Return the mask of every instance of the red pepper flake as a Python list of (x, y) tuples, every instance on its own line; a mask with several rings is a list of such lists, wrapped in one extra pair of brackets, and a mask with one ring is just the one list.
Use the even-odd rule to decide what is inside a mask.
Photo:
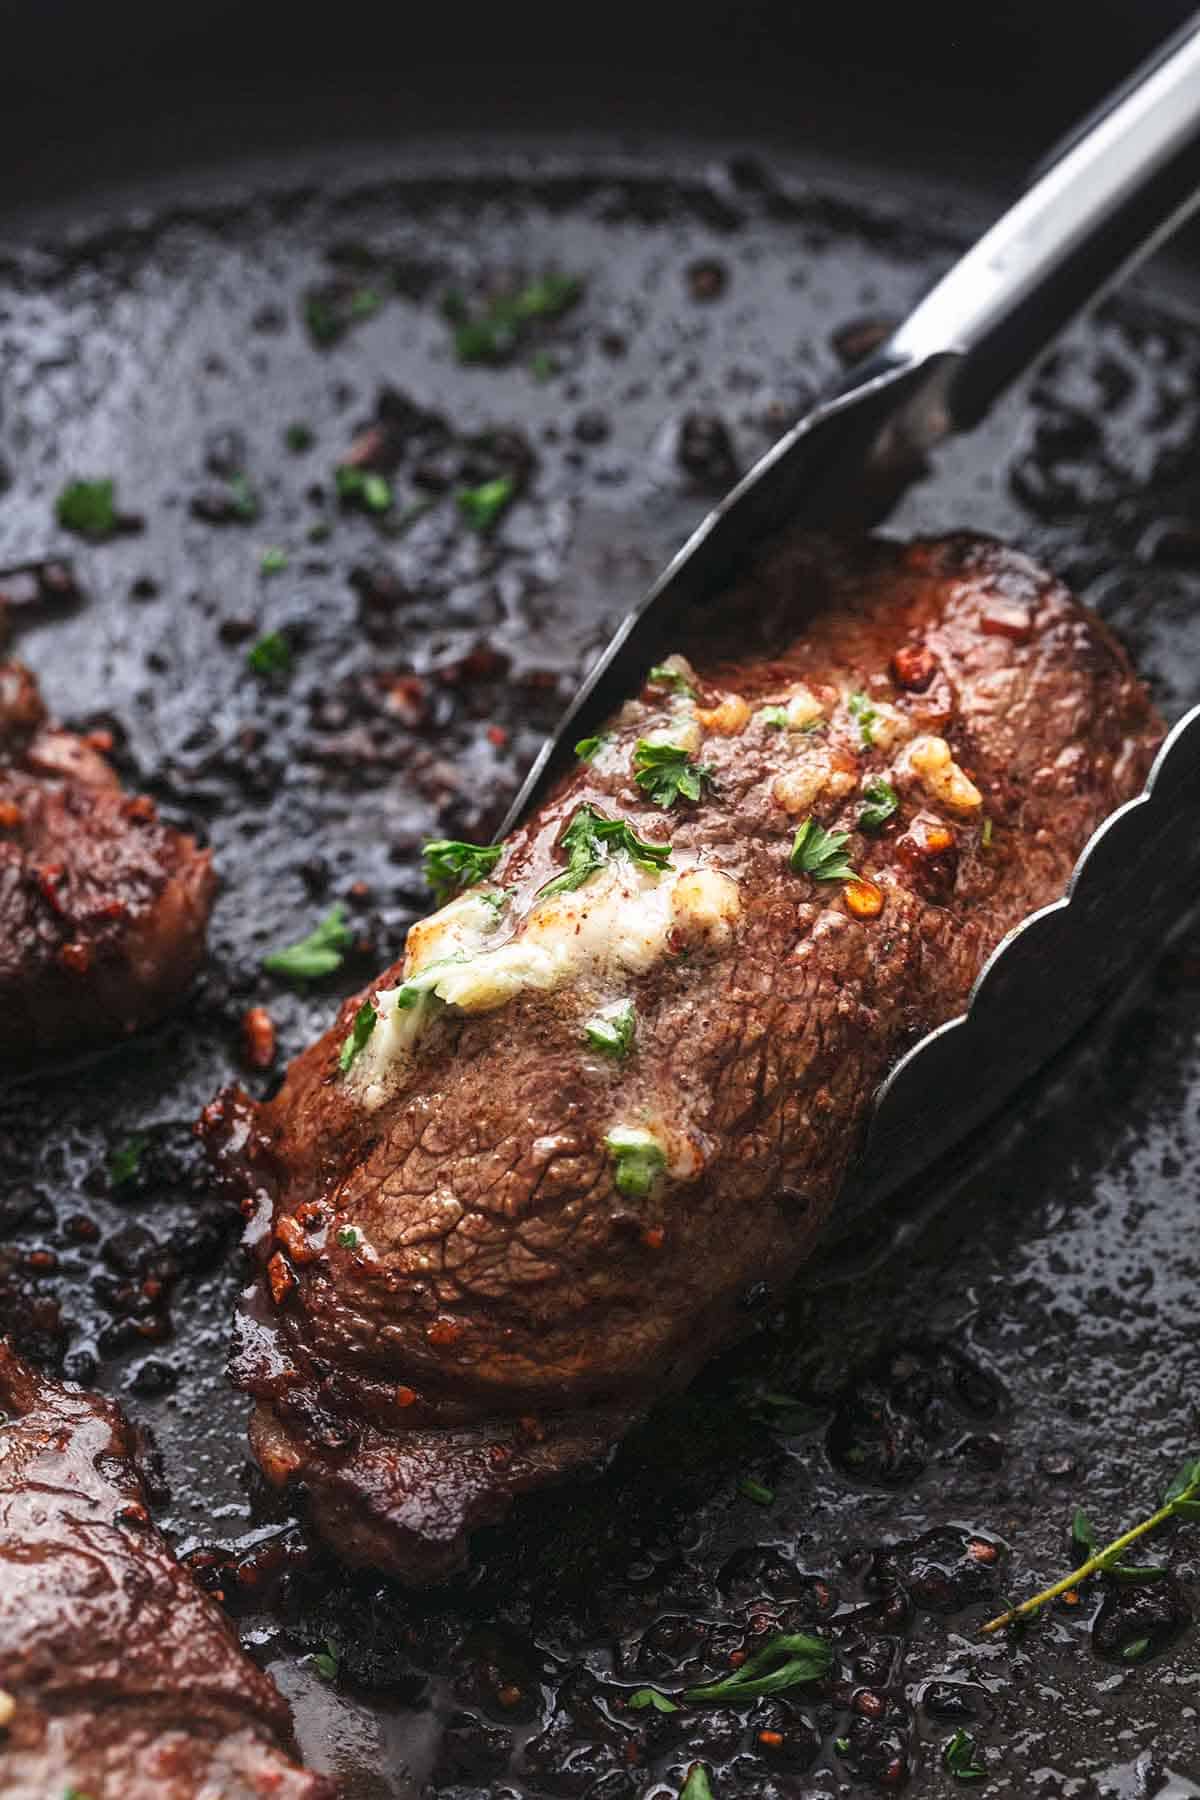
[(876, 1720), (882, 1717), (886, 1709), (885, 1699), (880, 1694), (865, 1688), (857, 1694), (852, 1703), (854, 1711), (869, 1719)]
[(315, 1259), (319, 1252), (297, 1219), (289, 1215), (282, 1215), (275, 1223), (275, 1236), (293, 1262), (303, 1265)]
[(161, 1298), (163, 1291), (163, 1284), (161, 1280), (153, 1277), (149, 1277), (141, 1283), (141, 1292), (144, 1298), (151, 1303), (155, 1303)]
[(496, 1695), (497, 1703), (506, 1709), (511, 1709), (521, 1703), (524, 1697), (523, 1692), (519, 1686), (509, 1683), (499, 1688)]
[(401, 1408), (408, 1408), (415, 1404), (419, 1397), (416, 1391), (407, 1386), (401, 1385), (396, 1387), (394, 1395), (396, 1404)]
[(970, 1540), (966, 1547), (968, 1555), (977, 1562), (987, 1564), (994, 1563), (997, 1559), (998, 1553), (995, 1546), (981, 1540)]
[(895, 652), (890, 662), (890, 672), (897, 685), (909, 691), (920, 692), (927, 688), (932, 680), (937, 668), (936, 659), (925, 645), (903, 646)]
[(355, 901), (365, 901), (371, 899), (372, 889), (367, 880), (359, 879), (352, 883), (348, 891), (349, 897)]
[(273, 1302), (278, 1307), (283, 1305), (297, 1285), (296, 1277), (283, 1254), (277, 1251), (272, 1255), (267, 1264), (267, 1277)]
[(0, 801), (0, 829), (9, 830), (16, 830), (23, 821), (22, 809), (13, 801)]
[(266, 1008), (260, 1005), (249, 1008), (242, 1017), (241, 1025), (243, 1061), (253, 1070), (264, 1070), (271, 1066), (276, 1054), (277, 1042), (274, 1024)]
[(54, 1251), (47, 1249), (40, 1249), (28, 1252), (24, 1260), (27, 1268), (36, 1273), (52, 1273), (58, 1269), (58, 1257)]
[(426, 1329), (427, 1342), (436, 1347), (449, 1347), (455, 1344), (462, 1335), (462, 1326), (451, 1317), (442, 1316), (431, 1323)]
[(61, 946), (57, 953), (57, 960), (63, 968), (73, 975), (82, 976), (89, 972), (92, 962), (92, 953), (88, 944), (78, 941), (73, 941)]
[(156, 804), (150, 796), (144, 795), (134, 795), (127, 801), (125, 811), (128, 818), (135, 821), (147, 823), (154, 822), (158, 817)]
[(486, 736), (490, 744), (497, 749), (504, 749), (508, 744), (510, 735), (507, 729), (499, 725), (490, 725), (486, 731)]
[(641, 1235), (641, 1241), (646, 1248), (653, 1251), (661, 1250), (665, 1242), (665, 1229), (659, 1225), (646, 1228)]
[(36, 869), (36, 878), (43, 897), (53, 910), (61, 915), (66, 910), (58, 889), (66, 877), (64, 866), (60, 864), (48, 864)]
[(777, 1750), (782, 1748), (785, 1740), (783, 1734), (777, 1730), (763, 1729), (758, 1732), (757, 1740), (765, 1749)]

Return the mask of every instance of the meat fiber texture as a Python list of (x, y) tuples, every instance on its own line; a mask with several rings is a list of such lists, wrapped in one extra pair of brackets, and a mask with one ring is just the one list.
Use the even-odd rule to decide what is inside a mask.
[(284, 1748), (292, 1730), (288, 1706), (270, 1679), (249, 1660), (219, 1605), (196, 1587), (148, 1516), (132, 1430), (117, 1406), (97, 1395), (43, 1377), (0, 1342), (0, 1789), (6, 1800), (59, 1800), (69, 1792), (100, 1800), (334, 1800), (334, 1784), (299, 1767)]
[[(472, 1527), (499, 1519), (516, 1494), (603, 1458), (630, 1424), (745, 1328), (747, 1290), (788, 1283), (831, 1215), (879, 1082), (918, 1036), (962, 1011), (980, 966), (1018, 920), (1062, 894), (1078, 854), (1101, 819), (1141, 788), (1163, 731), (1119, 644), (1048, 572), (994, 541), (961, 535), (911, 544), (793, 540), (775, 546), (617, 717), (476, 887), (409, 933), (405, 958), (344, 1005), (329, 1032), (292, 1064), (277, 1098), (257, 1109), (233, 1092), (209, 1109), (207, 1131), (221, 1167), (242, 1189), (257, 1270), (240, 1315), (232, 1377), (255, 1398), (251, 1445), (272, 1482), (304, 1484), (315, 1520), (339, 1555), (420, 1583), (460, 1565)], [(600, 867), (568, 891), (543, 891), (568, 869), (585, 807), (670, 850), (670, 867), (647, 868), (612, 839)], [(694, 797), (655, 785), (645, 742), (686, 750)], [(634, 1037), (623, 1055), (610, 1038), (631, 1002)], [(353, 1026), (377, 1019), (350, 1065)]]
[(184, 992), (204, 953), (205, 932), (216, 886), (209, 852), (160, 820), (151, 798), (127, 794), (95, 742), (49, 725), (34, 678), (22, 664), (0, 663), (0, 1058), (26, 1060), (40, 1051), (88, 1046), (133, 1032), (159, 1018)]

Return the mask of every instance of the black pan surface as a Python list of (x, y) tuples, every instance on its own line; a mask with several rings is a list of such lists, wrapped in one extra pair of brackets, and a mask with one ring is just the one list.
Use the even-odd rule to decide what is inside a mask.
[[(339, 997), (392, 957), (425, 900), (417, 866), (421, 837), (486, 833), (591, 648), (704, 507), (715, 468), (680, 466), (679, 427), (688, 414), (720, 417), (743, 467), (837, 367), (849, 323), (900, 314), (988, 215), (990, 194), (949, 174), (703, 140), (438, 140), (263, 159), (12, 213), (0, 247), (0, 566), (69, 553), (84, 597), (76, 608), (16, 609), (17, 646), (66, 720), (113, 729), (124, 771), (213, 843), (223, 878), (209, 965), (185, 1013), (149, 1042), (20, 1081), (0, 1096), (0, 1326), (40, 1359), (116, 1392), (158, 1438), (167, 1490), (160, 1514), (294, 1702), (302, 1750), (359, 1796), (522, 1794), (607, 1799), (676, 1793), (688, 1762), (705, 1759), (718, 1797), (957, 1793), (941, 1751), (962, 1725), (987, 1765), (979, 1794), (1110, 1797), (1200, 1794), (1197, 1527), (1163, 1541), (1166, 1583), (1083, 1593), (1016, 1642), (979, 1639), (982, 1618), (1066, 1569), (1075, 1506), (1112, 1531), (1140, 1516), (1200, 1437), (1195, 1311), (1199, 938), (1184, 934), (1132, 998), (986, 1135), (856, 1240), (833, 1247), (796, 1297), (752, 1293), (756, 1337), (628, 1445), (602, 1480), (540, 1498), (484, 1543), (473, 1575), (425, 1598), (335, 1571), (256, 1480), (242, 1448), (243, 1407), (222, 1380), (227, 1321), (240, 1276), (235, 1227), (211, 1196), (190, 1128), (201, 1105), (234, 1073), (262, 1092), (277, 1078), (238, 1070), (239, 1021), (249, 1004), (268, 1006), (285, 1060), (326, 1023)], [(1054, 563), (1118, 627), (1172, 715), (1200, 688), (1197, 281), (1188, 262), (1158, 265), (1085, 327), (906, 503), (894, 529), (991, 528)], [(490, 540), (465, 529), (450, 492), (395, 533), (334, 503), (331, 471), (387, 387), (451, 423), (458, 467), (489, 458), (481, 434), (514, 432), (534, 459), (527, 492)], [(623, 1695), (702, 1679), (763, 1630), (831, 1621), (838, 1681), (815, 1701), (800, 1691), (738, 1711), (629, 1712)], [(460, 366), (439, 303), (445, 291), (554, 267), (583, 277), (583, 300), (500, 369)], [(300, 994), (261, 973), (263, 951), (297, 937), (341, 899), (359, 937), (341, 977)], [(141, 527), (92, 550), (62, 536), (53, 497), (77, 475), (111, 475)], [(313, 344), (304, 299), (340, 283), (381, 300), (332, 347)], [(255, 492), (259, 516), (218, 525), (197, 517), (240, 472)], [(247, 646), (273, 630), (291, 643), (291, 675), (264, 681), (247, 670)], [(431, 496), (409, 461), (396, 479), (402, 506)], [(698, 263), (720, 269), (721, 294), (699, 299)], [(339, 1673), (322, 1681), (312, 1657), (333, 1642)], [(262, 574), (266, 547), (286, 549), (286, 570)], [(288, 450), (287, 426), (303, 423), (312, 448)]]

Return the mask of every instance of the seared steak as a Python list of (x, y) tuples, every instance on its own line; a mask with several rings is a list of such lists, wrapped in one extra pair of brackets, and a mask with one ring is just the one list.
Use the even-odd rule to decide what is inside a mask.
[(126, 794), (100, 750), (87, 740), (50, 726), (34, 679), (19, 663), (0, 664), (0, 1057), (23, 1057), (59, 1046), (77, 1047), (131, 1032), (160, 1016), (184, 990), (200, 961), (215, 885), (209, 853), (159, 820), (152, 799)]
[(283, 1749), (290, 1735), (290, 1712), (273, 1682), (246, 1657), (220, 1607), (196, 1586), (150, 1521), (136, 1464), (134, 1434), (118, 1409), (104, 1398), (43, 1378), (0, 1342), (0, 1789), (6, 1800), (58, 1800), (69, 1793), (101, 1800), (333, 1800), (334, 1784), (299, 1767)]
[(207, 1127), (225, 1170), (246, 1184), (257, 1273), (242, 1310), (232, 1377), (257, 1399), (251, 1444), (271, 1481), (303, 1483), (318, 1523), (340, 1555), (422, 1581), (460, 1562), (470, 1527), (501, 1515), (513, 1494), (604, 1453), (630, 1421), (745, 1327), (739, 1300), (754, 1283), (786, 1284), (831, 1213), (876, 1085), (915, 1036), (959, 1012), (983, 961), (1012, 925), (1059, 894), (1097, 822), (1141, 787), (1162, 731), (1120, 647), (1050, 574), (993, 541), (958, 536), (913, 544), (794, 541), (777, 546), (720, 607), (721, 627), (657, 670), (497, 860), (445, 845), (433, 866), (473, 884), (409, 934), (405, 958), (344, 1006), (330, 1031), (293, 1064), (277, 1099), (255, 1111), (235, 1093), (210, 1108)]

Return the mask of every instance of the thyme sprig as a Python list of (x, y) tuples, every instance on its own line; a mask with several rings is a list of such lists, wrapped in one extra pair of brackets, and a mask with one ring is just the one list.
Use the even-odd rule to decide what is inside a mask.
[[(1082, 1564), (1062, 1579), (1025, 1601), (990, 1620), (981, 1627), (983, 1633), (993, 1633), (1040, 1610), (1045, 1605), (1097, 1573), (1113, 1573), (1124, 1579), (1157, 1579), (1157, 1571), (1124, 1564), (1121, 1559), (1128, 1547), (1172, 1518), (1200, 1521), (1200, 1456), (1185, 1462), (1167, 1489), (1160, 1505), (1151, 1515), (1101, 1548), (1095, 1548)], [(1095, 1542), (1090, 1527), (1084, 1515), (1076, 1514), (1073, 1531), (1075, 1540), (1085, 1545)]]

